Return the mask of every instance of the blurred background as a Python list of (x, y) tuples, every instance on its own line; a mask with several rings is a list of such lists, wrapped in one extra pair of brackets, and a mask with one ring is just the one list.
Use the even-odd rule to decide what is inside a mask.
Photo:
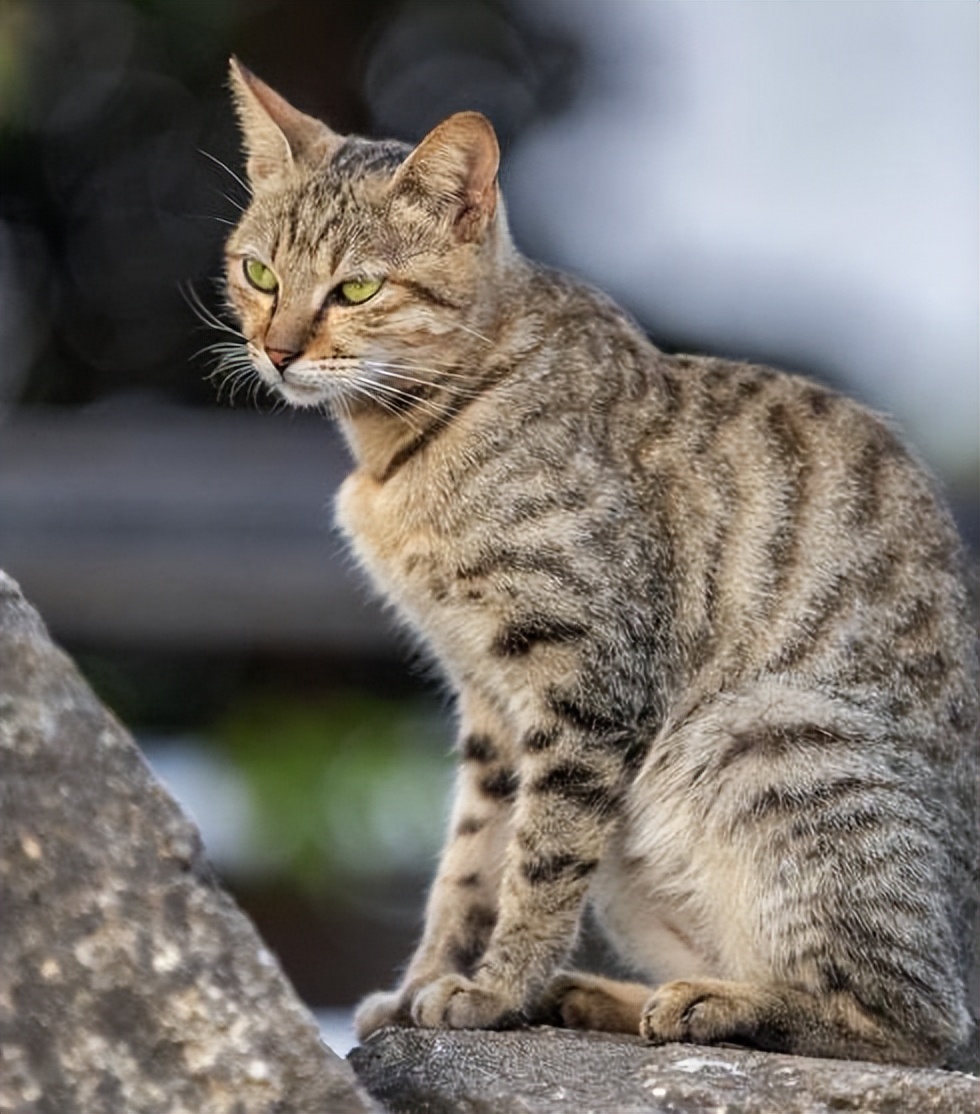
[(978, 6), (971, 0), (744, 2), (667, 0), (0, 0), (0, 565), (16, 578), (101, 695), (134, 730), (152, 764), (201, 826), (213, 860), (342, 1051), (346, 1009), (365, 992), (390, 983), (411, 948), (441, 836), (450, 779), (451, 712), (369, 594), (331, 528), (330, 499), (348, 463), (330, 423), (304, 414), (267, 413), (266, 399), (233, 397), (211, 378), (207, 349), (221, 334), (202, 325), (189, 300), (220, 314), (221, 243), (243, 202), (240, 150), (224, 82), (231, 52), (288, 97), (338, 130), (416, 139), (450, 111), (475, 107), (493, 118), (505, 151), (502, 178), (515, 238), (527, 253), (598, 283), (627, 306), (662, 347), (750, 357), (812, 374), (894, 414), (944, 483), (969, 545), (978, 546), (978, 312)]

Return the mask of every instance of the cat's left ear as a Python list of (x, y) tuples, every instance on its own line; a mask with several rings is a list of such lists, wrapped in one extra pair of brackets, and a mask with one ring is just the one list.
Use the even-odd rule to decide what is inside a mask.
[(462, 240), (479, 240), (495, 211), (497, 202), (497, 173), (499, 165), (499, 147), (491, 122), (480, 113), (468, 111), (454, 114), (428, 133), (399, 168), (392, 183), (392, 190), (417, 196), (421, 194), (451, 217), (455, 234)]
[(246, 174), (253, 188), (277, 184), (298, 164), (317, 165), (331, 156), (344, 143), (344, 137), (338, 135), (320, 121), (297, 110), (232, 56), (230, 60), (230, 83), (247, 153)]

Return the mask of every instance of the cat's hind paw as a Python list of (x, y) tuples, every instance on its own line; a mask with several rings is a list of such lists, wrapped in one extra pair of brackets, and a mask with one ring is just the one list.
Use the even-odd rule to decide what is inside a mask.
[(554, 977), (544, 993), (535, 1017), (546, 1023), (558, 1024), (568, 1028), (637, 1034), (642, 1009), (652, 993), (650, 987), (641, 984), (621, 982), (595, 975), (577, 972), (562, 972)]
[(441, 977), (423, 988), (416, 994), (411, 1010), (412, 1019), (417, 1026), (424, 1028), (491, 1029), (512, 1027), (523, 1020), (520, 1010), (516, 1008), (501, 995), (461, 975), (451, 974)]

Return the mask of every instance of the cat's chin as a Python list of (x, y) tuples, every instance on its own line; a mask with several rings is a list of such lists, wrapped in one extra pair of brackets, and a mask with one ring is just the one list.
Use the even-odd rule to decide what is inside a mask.
[(299, 408), (310, 408), (324, 406), (330, 402), (331, 393), (321, 388), (280, 383), (276, 385), (275, 391), (281, 398), (292, 406)]

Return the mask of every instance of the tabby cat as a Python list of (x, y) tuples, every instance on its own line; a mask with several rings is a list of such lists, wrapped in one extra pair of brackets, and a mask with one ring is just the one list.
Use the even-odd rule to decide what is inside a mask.
[[(295, 108), (233, 60), (230, 79), (245, 141), (251, 201), (227, 244), (227, 287), (252, 372), (287, 403), (330, 411), (345, 435), (356, 466), (338, 493), (336, 517), (364, 568), (437, 659), (457, 699), (459, 773), (449, 835), (428, 902), (423, 938), (397, 990), (368, 997), (356, 1014), (361, 1038), (387, 1024), (486, 1029), (537, 1021), (641, 1034), (650, 1041), (735, 1042), (800, 1054), (934, 1065), (949, 1061), (972, 1031), (965, 987), (974, 912), (976, 646), (954, 529), (928, 477), (884, 420), (821, 385), (751, 364), (660, 352), (606, 296), (524, 259), (513, 246), (497, 184), (498, 146), (490, 122), (472, 111), (449, 117), (415, 146), (341, 136)], [(564, 970), (587, 902), (636, 983)]]

